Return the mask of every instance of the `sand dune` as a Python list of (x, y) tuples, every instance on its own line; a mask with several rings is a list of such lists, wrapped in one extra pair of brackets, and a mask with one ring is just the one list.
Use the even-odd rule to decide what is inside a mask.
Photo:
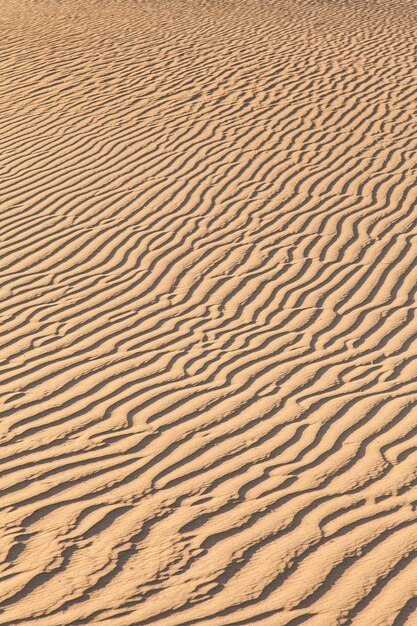
[(417, 378), (417, 116), (416, 15), (413, 2), (349, 0), (217, 0), (198, 2), (167, 0), (1, 0), (0, 108), (1, 212), (0, 218), (1, 366), (0, 464), (2, 553), (0, 617), (1, 625), (64, 626), (88, 624), (182, 626), (297, 626), (411, 626), (417, 624)]

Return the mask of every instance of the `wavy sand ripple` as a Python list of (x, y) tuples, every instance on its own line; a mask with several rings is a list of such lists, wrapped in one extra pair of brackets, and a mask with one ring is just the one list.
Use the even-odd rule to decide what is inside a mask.
[(106, 623), (119, 626), (216, 626), (258, 624), (269, 626), (396, 626), (417, 624), (417, 511), (417, 119), (416, 16), (412, 1), (316, 0), (223, 1), (1, 0), (0, 142), (2, 211), (0, 216), (1, 368), (0, 473), (2, 550), (0, 625), (62, 626)]

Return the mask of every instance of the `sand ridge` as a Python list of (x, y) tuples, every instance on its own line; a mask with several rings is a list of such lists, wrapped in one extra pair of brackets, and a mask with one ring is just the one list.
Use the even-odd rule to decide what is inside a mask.
[(0, 107), (1, 212), (0, 217), (1, 368), (0, 451), (1, 535), (0, 624), (42, 626), (114, 625), (215, 626), (257, 624), (269, 626), (411, 626), (416, 624), (417, 338), (416, 300), (417, 216), (416, 20), (413, 2), (349, 0), (190, 1), (2, 0)]

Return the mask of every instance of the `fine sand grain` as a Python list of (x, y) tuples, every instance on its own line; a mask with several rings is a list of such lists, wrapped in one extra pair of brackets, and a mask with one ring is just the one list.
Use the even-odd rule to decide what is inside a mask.
[(0, 192), (1, 393), (0, 446), (1, 534), (0, 625), (5, 626), (146, 626), (300, 626), (417, 626), (417, 588), (417, 15), (415, 2), (390, 0), (0, 0)]

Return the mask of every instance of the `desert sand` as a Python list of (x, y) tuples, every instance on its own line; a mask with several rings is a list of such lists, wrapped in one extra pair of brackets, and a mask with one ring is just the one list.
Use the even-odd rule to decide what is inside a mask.
[(145, 626), (298, 626), (415, 626), (417, 622), (417, 315), (417, 18), (415, 2), (350, 0), (1, 0), (0, 145), (1, 174), (0, 255), (1, 324), (0, 515), (1, 537), (0, 624), (4, 626)]

